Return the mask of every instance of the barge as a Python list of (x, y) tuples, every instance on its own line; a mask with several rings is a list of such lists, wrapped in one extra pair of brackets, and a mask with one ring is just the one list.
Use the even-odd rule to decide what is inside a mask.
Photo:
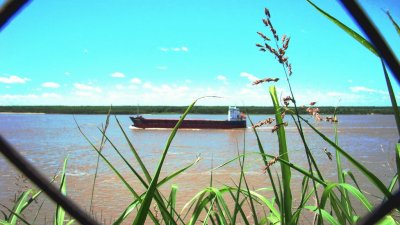
[[(240, 112), (239, 108), (232, 106), (230, 106), (228, 110), (228, 120), (220, 120), (198, 119), (187, 119), (183, 120), (179, 128), (182, 129), (235, 129), (246, 128), (246, 116)], [(159, 119), (153, 118), (149, 119), (139, 115), (135, 116), (129, 116), (133, 123), (133, 127), (145, 129), (148, 128), (174, 128), (179, 120), (177, 119)]]

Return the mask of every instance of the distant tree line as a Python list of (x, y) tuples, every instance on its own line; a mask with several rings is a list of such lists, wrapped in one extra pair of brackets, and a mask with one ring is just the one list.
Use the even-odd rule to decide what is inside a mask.
[[(65, 114), (107, 114), (111, 106), (0, 106), (0, 112), (29, 113)], [(188, 106), (112, 106), (111, 111), (112, 114), (182, 114)], [(354, 107), (346, 106), (337, 108), (337, 114), (393, 114), (393, 109), (390, 107), (384, 107), (362, 106)], [(194, 114), (227, 114), (228, 106), (195, 106), (190, 113)], [(240, 107), (240, 110), (248, 114), (274, 114), (274, 107), (248, 106), (246, 107)], [(333, 114), (334, 110), (334, 107), (320, 107), (320, 114)], [(298, 107), (301, 114), (306, 114), (306, 108), (302, 107)]]

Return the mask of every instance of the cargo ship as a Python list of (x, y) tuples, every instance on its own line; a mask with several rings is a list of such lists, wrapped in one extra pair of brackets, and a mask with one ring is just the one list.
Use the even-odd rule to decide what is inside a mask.
[[(232, 106), (230, 106), (228, 110), (228, 116), (227, 120), (218, 120), (196, 119), (187, 119), (183, 120), (179, 128), (182, 129), (233, 129), (246, 128), (246, 116), (240, 112), (239, 108)], [(133, 127), (145, 129), (148, 128), (174, 128), (179, 120), (177, 119), (147, 119), (140, 115), (135, 116), (129, 116), (133, 123)]]

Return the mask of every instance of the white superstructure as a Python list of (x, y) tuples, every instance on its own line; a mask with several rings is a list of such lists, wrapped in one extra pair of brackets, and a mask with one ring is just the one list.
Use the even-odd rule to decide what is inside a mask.
[(229, 106), (228, 115), (228, 121), (234, 121), (241, 120), (241, 114), (239, 108), (238, 108), (234, 106)]

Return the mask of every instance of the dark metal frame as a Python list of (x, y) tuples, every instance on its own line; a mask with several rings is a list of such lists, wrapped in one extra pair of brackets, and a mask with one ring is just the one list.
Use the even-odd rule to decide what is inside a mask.
[[(34, 183), (46, 193), (51, 199), (59, 204), (73, 217), (81, 224), (90, 225), (96, 225), (100, 224), (79, 207), (70, 199), (60, 193), (58, 189), (50, 183), (48, 179), (43, 175), (17, 151), (0, 135), (0, 150), (6, 158), (22, 172)], [(340, 0), (349, 13), (363, 30), (370, 40), (395, 77), (398, 83), (400, 83), (400, 65), (398, 60), (373, 24), (368, 17), (360, 7), (355, 0)], [(358, 223), (362, 225), (371, 225), (376, 223), (394, 209), (400, 207), (400, 189), (395, 194), (380, 205), (371, 213), (366, 216)], [(29, 2), (29, 0), (8, 0), (0, 10), (0, 32), (4, 27), (17, 12)]]

